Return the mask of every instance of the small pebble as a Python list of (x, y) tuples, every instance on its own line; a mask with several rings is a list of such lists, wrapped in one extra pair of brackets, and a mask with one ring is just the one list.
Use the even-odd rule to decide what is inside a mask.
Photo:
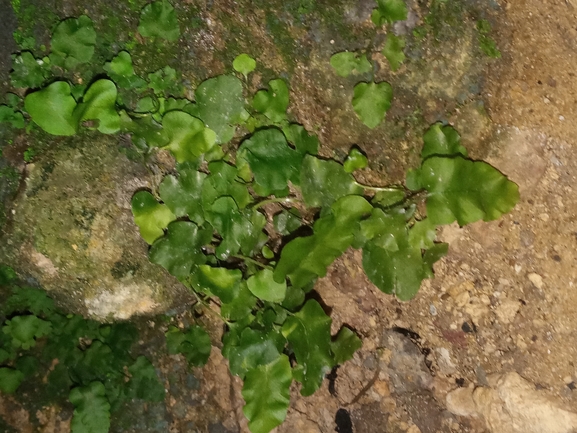
[(434, 316), (438, 315), (437, 314), (437, 309), (434, 304), (430, 304), (429, 310), (431, 315)]
[(542, 276), (536, 273), (530, 273), (529, 275), (528, 273), (528, 278), (531, 282), (536, 288), (541, 289), (543, 288), (543, 281)]

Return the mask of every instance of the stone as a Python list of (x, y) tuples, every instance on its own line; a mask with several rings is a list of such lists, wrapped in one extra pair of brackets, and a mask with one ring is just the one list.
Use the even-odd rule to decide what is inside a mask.
[(25, 188), (14, 201), (11, 220), (2, 228), (0, 248), (0, 261), (13, 267), (23, 279), (45, 289), (68, 311), (81, 314), (100, 321), (129, 318), (134, 315), (152, 315), (165, 312), (175, 305), (185, 305), (191, 299), (187, 289), (161, 267), (150, 262), (148, 258), (148, 246), (141, 238), (131, 212), (131, 199), (136, 190), (150, 188), (158, 182), (142, 164), (129, 159), (119, 151), (116, 139), (96, 134), (83, 140), (77, 137), (65, 140), (27, 166)]
[(542, 289), (543, 287), (543, 280), (542, 276), (536, 273), (530, 273), (529, 275), (528, 273), (528, 278), (533, 285), (538, 289)]
[(453, 414), (465, 417), (480, 418), (484, 421), (488, 430), (493, 433), (574, 433), (577, 429), (577, 413), (568, 411), (561, 408), (559, 403), (548, 396), (542, 391), (537, 391), (534, 385), (523, 378), (515, 372), (488, 375), (489, 387), (479, 387), (459, 388), (449, 393), (446, 398), (447, 409)]
[(507, 299), (503, 299), (495, 311), (497, 317), (500, 322), (506, 324), (511, 323), (514, 319), (520, 308), (521, 304), (518, 300)]

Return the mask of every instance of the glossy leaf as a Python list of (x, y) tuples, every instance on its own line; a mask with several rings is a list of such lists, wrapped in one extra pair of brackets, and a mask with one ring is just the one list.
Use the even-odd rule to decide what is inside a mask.
[(150, 250), (149, 255), (151, 262), (161, 265), (166, 269), (174, 276), (180, 279), (184, 279), (188, 277), (193, 266), (206, 263), (206, 257), (203, 253), (202, 248), (211, 242), (212, 234), (211, 230), (205, 230), (199, 229), (197, 225), (191, 222), (181, 221), (175, 221), (168, 225), (166, 235), (156, 240)]
[(282, 355), (274, 361), (266, 365), (260, 366), (249, 371), (245, 377), (242, 394), (246, 404), (243, 408), (243, 412), (249, 421), (248, 427), (252, 433), (267, 433), (280, 424), (285, 420), (290, 402), (290, 386), (292, 382), (292, 377), (289, 359), (286, 355)]
[(408, 10), (404, 0), (377, 0), (377, 8), (373, 12), (371, 19), (375, 25), (380, 26), (387, 23), (391, 23), (395, 21), (399, 21), (406, 20), (408, 15)]
[(424, 145), (420, 156), (425, 159), (431, 156), (451, 156), (460, 155), (467, 158), (467, 150), (460, 144), (460, 136), (456, 130), (451, 126), (444, 126), (440, 123), (436, 123), (427, 130), (423, 137), (424, 141)]
[(423, 188), (427, 190), (427, 215), (433, 224), (449, 224), (456, 220), (462, 226), (480, 220), (491, 221), (512, 210), (519, 199), (518, 186), (509, 180), (501, 173), (487, 163), (468, 160), (460, 156), (451, 158), (443, 157), (430, 157), (424, 161), (421, 167), (413, 176), (418, 189)]
[(256, 131), (248, 140), (245, 140), (238, 151), (249, 164), (254, 176), (256, 185), (260, 188), (260, 194), (266, 196), (287, 190), (289, 180), (296, 184), (300, 183), (299, 174), (303, 156), (296, 151), (289, 147), (284, 135), (280, 130), (273, 128)]
[(178, 39), (180, 35), (180, 31), (175, 11), (172, 5), (165, 0), (156, 1), (145, 6), (141, 12), (140, 21), (138, 26), (138, 30), (141, 35), (145, 37), (159, 37), (170, 41), (174, 41)]
[(164, 230), (170, 222), (177, 218), (166, 205), (159, 204), (149, 191), (139, 191), (132, 197), (132, 212), (136, 223), (140, 230), (140, 234), (147, 243), (151, 244), (164, 234)]
[(12, 346), (16, 348), (21, 348), (27, 350), (36, 345), (36, 339), (52, 334), (52, 326), (50, 322), (41, 319), (33, 315), (27, 315), (25, 316), (16, 316), (9, 320), (6, 320), (4, 325), (2, 328), (2, 332), (10, 336), (12, 341)]
[(211, 209), (212, 204), (220, 197), (225, 196), (232, 197), (240, 209), (244, 208), (252, 201), (249, 193), (247, 187), (236, 180), (238, 172), (236, 168), (223, 161), (216, 161), (209, 164), (210, 175), (205, 180), (202, 187), (202, 205), (205, 212)]
[(370, 202), (377, 204), (384, 207), (388, 207), (399, 203), (403, 201), (405, 197), (405, 192), (401, 189), (397, 190), (378, 191), (375, 195)]
[(53, 32), (50, 47), (51, 50), (50, 59), (54, 64), (63, 68), (69, 70), (82, 63), (86, 63), (90, 61), (94, 53), (94, 49), (96, 41), (96, 33), (91, 19), (84, 14), (78, 18), (69, 18), (59, 23)]
[(348, 173), (346, 173), (343, 166), (335, 161), (331, 160), (324, 160), (308, 155), (304, 157), (301, 172), (301, 187), (304, 200), (307, 205), (313, 207), (325, 207), (329, 206), (337, 200), (342, 197), (353, 194), (362, 194), (363, 189), (357, 185), (354, 178)]
[(113, 134), (119, 131), (120, 127), (120, 117), (116, 108), (117, 89), (113, 81), (102, 79), (96, 81), (89, 87), (84, 96), (81, 103), (76, 106), (73, 115), (79, 121), (96, 121), (96, 129), (102, 133), (107, 134)]
[(102, 382), (95, 381), (86, 386), (73, 388), (70, 392), (69, 396), (69, 400), (75, 407), (71, 422), (71, 433), (108, 433), (110, 426), (110, 405), (106, 396), (106, 389)]
[(273, 216), (273, 223), (275, 230), (284, 236), (289, 234), (299, 228), (302, 224), (302, 220), (299, 211), (295, 208), (288, 210), (284, 210), (277, 214)]
[(319, 141), (317, 136), (309, 134), (303, 126), (298, 124), (291, 124), (283, 128), (283, 132), (289, 142), (293, 144), (297, 152), (304, 154), (316, 155), (318, 152)]
[(301, 391), (302, 396), (311, 395), (319, 388), (325, 376), (335, 364), (331, 351), (331, 337), (330, 332), (331, 318), (327, 316), (318, 302), (314, 300), (309, 300), (300, 311), (287, 318), (282, 328), (282, 332), (295, 354), (298, 365), (293, 372), (294, 378), (303, 384)]
[(342, 327), (333, 342), (331, 342), (331, 351), (333, 352), (335, 364), (341, 364), (351, 359), (356, 351), (361, 348), (362, 344), (361, 340), (353, 331), (346, 327)]
[(247, 282), (248, 287), (254, 296), (264, 301), (280, 303), (284, 300), (286, 292), (286, 281), (279, 283), (275, 282), (273, 278), (273, 272), (265, 268), (249, 278)]
[(362, 82), (357, 84), (354, 88), (354, 94), (352, 102), (354, 110), (363, 123), (367, 126), (372, 129), (379, 125), (384, 118), (385, 114), (390, 108), (392, 97), (392, 88), (389, 83), (385, 82), (375, 83), (376, 82), (366, 83)]
[(274, 280), (281, 283), (288, 277), (295, 288), (302, 288), (318, 277), (324, 277), (327, 267), (349, 247), (352, 245), (359, 227), (359, 220), (371, 212), (372, 206), (363, 198), (359, 196), (347, 196), (334, 203), (329, 214), (318, 219), (314, 225), (314, 235), (306, 237), (298, 237), (289, 242), (282, 250), (280, 259), (274, 271)]
[(167, 138), (167, 144), (164, 146), (169, 149), (179, 163), (194, 161), (201, 155), (211, 150), (216, 141), (216, 136), (215, 132), (205, 126), (201, 120), (190, 115), (182, 111), (170, 111), (163, 117), (162, 122), (164, 132)]
[(139, 356), (133, 364), (127, 368), (129, 373), (130, 373), (131, 377), (127, 385), (128, 389), (128, 394), (133, 398), (137, 398), (143, 400), (155, 402), (160, 402), (164, 401), (165, 395), (165, 390), (164, 386), (159, 379), (154, 366), (145, 356)]
[(244, 379), (247, 372), (259, 366), (268, 364), (274, 361), (281, 355), (282, 347), (285, 341), (281, 336), (282, 340), (279, 345), (278, 338), (263, 330), (257, 330), (246, 327), (240, 335), (240, 339), (233, 341), (228, 337), (223, 348), (223, 354), (229, 361), (230, 372)]
[(186, 168), (180, 168), (178, 178), (171, 175), (165, 176), (159, 187), (160, 196), (163, 201), (175, 215), (177, 217), (181, 217), (187, 215), (193, 221), (198, 224), (204, 223), (204, 215), (201, 202), (202, 185), (207, 175), (194, 169)]
[(212, 267), (208, 265), (200, 265), (197, 274), (198, 281), (201, 286), (220, 298), (223, 303), (228, 303), (233, 301), (238, 294), (240, 283), (242, 279), (242, 272), (236, 269), (234, 270), (218, 267)]
[(246, 281), (241, 282), (239, 291), (231, 302), (221, 304), (221, 314), (225, 319), (233, 321), (239, 320), (247, 316), (255, 306), (257, 302), (257, 298), (251, 293), (246, 284)]
[(62, 81), (56, 81), (43, 89), (29, 94), (25, 98), (25, 109), (31, 117), (34, 122), (47, 132), (53, 135), (59, 135), (68, 136), (76, 134), (78, 124), (73, 114), (75, 108), (77, 104), (71, 94), (71, 89), (69, 83)]
[(373, 284), (379, 288), (383, 292), (396, 295), (401, 300), (406, 301), (411, 299), (418, 292), (422, 280), (428, 276), (426, 272), (420, 249), (412, 247), (405, 243), (401, 243), (396, 250), (383, 248), (374, 242), (368, 242), (363, 248), (363, 267), (367, 276)]
[(173, 326), (172, 325), (166, 333), (167, 349), (170, 354), (182, 353), (190, 364), (199, 367), (205, 365), (210, 355), (211, 349), (211, 342), (208, 334), (201, 326), (191, 326), (184, 332)]
[(430, 219), (423, 219), (425, 220), (418, 221), (413, 225), (409, 231), (409, 244), (413, 247), (425, 250), (426, 249), (433, 247), (436, 236), (436, 225), (432, 223)]
[(244, 53), (237, 56), (234, 60), (232, 65), (233, 65), (234, 70), (244, 75), (245, 77), (256, 68), (256, 61), (251, 57), (247, 54)]
[(405, 60), (405, 55), (403, 51), (405, 44), (405, 38), (397, 36), (390, 32), (387, 36), (384, 47), (382, 52), (389, 62), (390, 66), (393, 71), (396, 71)]
[(273, 122), (280, 122), (286, 118), (286, 112), (289, 102), (289, 92), (286, 83), (281, 79), (270, 80), (268, 84), (270, 90), (261, 90), (257, 92), (253, 100), (253, 106), (255, 110), (263, 114)]
[(368, 165), (368, 161), (366, 157), (360, 150), (354, 147), (350, 150), (349, 154), (343, 164), (344, 171), (348, 173), (352, 173), (353, 171), (365, 168)]
[(354, 52), (339, 52), (330, 57), (330, 64), (338, 75), (342, 77), (347, 77), (353, 73), (363, 74), (372, 71), (372, 65), (364, 54), (360, 56)]
[(216, 77), (206, 80), (199, 85), (195, 92), (195, 97), (196, 103), (187, 110), (192, 115), (202, 119), (206, 126), (216, 132), (218, 144), (228, 143), (233, 137), (235, 132), (235, 126), (247, 118), (248, 114), (245, 109), (245, 100), (243, 94), (243, 86), (241, 81), (237, 78), (231, 75), (221, 75)]
[(434, 276), (433, 269), (433, 264), (448, 254), (448, 243), (438, 243), (426, 250), (425, 254), (423, 256), (423, 260), (425, 267), (425, 273), (428, 278), (432, 278)]
[(25, 375), (20, 371), (12, 368), (2, 367), (0, 370), (0, 392), (7, 394), (12, 394), (17, 390), (21, 383), (24, 379)]

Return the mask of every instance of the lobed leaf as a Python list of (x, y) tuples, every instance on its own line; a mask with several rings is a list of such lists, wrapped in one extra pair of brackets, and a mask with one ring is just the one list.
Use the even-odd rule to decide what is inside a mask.
[(367, 58), (366, 53), (361, 56), (354, 52), (340, 52), (331, 56), (330, 63), (337, 74), (342, 77), (347, 77), (353, 73), (363, 74), (372, 71), (372, 65)]
[(129, 373), (130, 373), (131, 377), (127, 385), (128, 389), (128, 394), (133, 398), (149, 401), (158, 402), (164, 401), (165, 395), (165, 390), (164, 386), (160, 381), (153, 365), (145, 356), (139, 356), (133, 364), (127, 368)]
[(62, 81), (56, 81), (43, 89), (29, 94), (24, 98), (25, 109), (28, 113), (34, 122), (47, 132), (53, 135), (60, 135), (67, 136), (74, 135), (77, 130), (78, 123), (73, 113), (77, 104), (71, 93), (70, 85), (66, 82)]
[(387, 23), (391, 23), (395, 21), (399, 21), (406, 20), (408, 15), (408, 10), (404, 0), (377, 0), (377, 8), (373, 12), (371, 19), (375, 25), (380, 26)]
[(22, 112), (13, 110), (15, 109), (6, 105), (0, 105), (0, 123), (9, 123), (12, 127), (17, 129), (24, 128), (25, 122)]
[(251, 57), (247, 54), (244, 53), (237, 56), (234, 60), (232, 65), (233, 65), (234, 70), (244, 75), (245, 77), (256, 68), (256, 61)]
[(309, 134), (303, 126), (298, 124), (291, 124), (283, 128), (283, 132), (287, 140), (294, 145), (296, 151), (304, 155), (305, 154), (316, 155), (318, 152), (319, 141), (317, 136)]
[(27, 315), (25, 316), (16, 316), (9, 320), (7, 320), (2, 328), (3, 333), (11, 336), (12, 342), (12, 346), (16, 348), (20, 348), (27, 350), (36, 345), (36, 339), (52, 334), (52, 326), (50, 322), (41, 319), (33, 315)]
[(212, 267), (208, 265), (200, 265), (196, 274), (198, 283), (201, 287), (207, 290), (214, 295), (220, 298), (223, 303), (228, 303), (233, 301), (237, 295), (239, 290), (241, 281), (243, 277), (241, 271), (237, 269), (231, 270), (219, 267)]
[(182, 353), (190, 364), (199, 367), (205, 365), (210, 355), (211, 349), (211, 342), (208, 334), (201, 326), (191, 326), (184, 332), (171, 325), (165, 335), (166, 339), (168, 352), (171, 354)]
[(335, 364), (331, 351), (331, 337), (330, 332), (331, 318), (327, 316), (318, 302), (314, 300), (309, 300), (300, 311), (287, 318), (282, 328), (282, 332), (295, 354), (298, 365), (293, 371), (294, 378), (303, 384), (301, 391), (302, 396), (312, 395), (320, 386), (325, 376)]
[(249, 371), (245, 377), (242, 394), (246, 404), (242, 409), (249, 422), (248, 426), (252, 433), (267, 433), (284, 421), (290, 402), (290, 386), (292, 382), (292, 377), (289, 359), (286, 355), (281, 355), (274, 361), (266, 365), (259, 366)]
[(344, 172), (351, 173), (357, 170), (367, 167), (368, 161), (366, 157), (360, 150), (354, 147), (350, 150), (349, 154), (343, 164)]
[(396, 72), (405, 59), (405, 55), (403, 51), (405, 47), (405, 38), (397, 36), (392, 33), (387, 35), (384, 47), (382, 51), (383, 54), (388, 60), (392, 70)]
[(103, 68), (108, 74), (110, 77), (119, 87), (129, 89), (143, 87), (146, 83), (143, 79), (136, 75), (133, 67), (131, 55), (126, 51), (120, 51), (110, 62), (106, 62)]
[(372, 129), (379, 125), (384, 118), (385, 114), (390, 108), (392, 97), (392, 88), (390, 84), (386, 82), (375, 83), (375, 82), (368, 83), (360, 82), (354, 88), (354, 94), (352, 102), (354, 110), (363, 123), (367, 126)]
[(178, 179), (171, 175), (165, 176), (159, 187), (159, 193), (162, 200), (177, 217), (188, 216), (190, 220), (201, 225), (204, 221), (204, 215), (201, 203), (202, 185), (207, 175), (194, 169), (182, 167), (178, 169), (179, 174)]
[(59, 23), (53, 32), (50, 47), (51, 50), (50, 59), (55, 65), (62, 67), (67, 70), (71, 69), (82, 63), (86, 63), (90, 61), (93, 55), (96, 42), (96, 33), (94, 29), (92, 20), (87, 15), (83, 15), (78, 18), (69, 18)]
[(331, 350), (334, 355), (334, 360), (335, 364), (341, 364), (352, 358), (354, 354), (362, 345), (362, 341), (353, 331), (346, 327), (342, 327), (333, 342), (331, 342)]
[(175, 221), (168, 224), (166, 235), (156, 240), (152, 246), (149, 253), (150, 261), (164, 267), (171, 274), (177, 278), (184, 279), (189, 276), (193, 266), (206, 263), (206, 257), (201, 248), (211, 243), (212, 233), (210, 230), (205, 230), (199, 229), (197, 225), (191, 222), (181, 221)]
[(110, 80), (102, 79), (96, 81), (89, 87), (84, 96), (81, 103), (77, 105), (73, 113), (73, 117), (79, 122), (96, 120), (97, 124), (96, 129), (102, 133), (107, 134), (114, 134), (120, 130), (120, 117), (117, 111), (116, 107), (117, 89), (115, 84)]
[(259, 366), (268, 364), (274, 361), (281, 356), (282, 350), (286, 341), (279, 333), (274, 331), (270, 332), (262, 330), (257, 330), (246, 327), (241, 333), (238, 339), (232, 334), (225, 339), (225, 343), (222, 350), (223, 354), (229, 361), (230, 372), (244, 379), (246, 374)]
[(73, 388), (70, 392), (69, 399), (75, 408), (71, 422), (71, 433), (108, 433), (110, 426), (110, 405), (107, 399), (105, 387), (102, 382), (93, 382), (86, 386)]
[(132, 197), (132, 212), (136, 223), (140, 230), (140, 234), (147, 243), (152, 245), (154, 241), (164, 234), (164, 230), (170, 222), (177, 218), (166, 205), (159, 204), (149, 191), (139, 191)]
[(21, 371), (11, 368), (6, 367), (2, 367), (0, 370), (0, 391), (6, 394), (12, 394), (17, 390), (21, 383), (24, 379), (25, 375)]
[(49, 58), (40, 59), (36, 59), (31, 52), (24, 51), (18, 55), (12, 55), (12, 71), (10, 75), (11, 82), (14, 87), (21, 88), (38, 88), (45, 82), (48, 77), (50, 72), (49, 67)]
[(194, 161), (203, 154), (210, 151), (216, 142), (216, 133), (210, 129), (205, 127), (204, 123), (199, 119), (192, 116), (182, 111), (170, 111), (162, 117), (163, 132), (167, 138), (167, 143), (164, 147), (168, 148), (175, 157), (178, 163)]
[(518, 186), (509, 180), (501, 173), (487, 163), (468, 160), (460, 156), (451, 158), (432, 156), (425, 160), (419, 170), (413, 175), (415, 186), (427, 190), (427, 215), (433, 224), (449, 224), (456, 220), (462, 226), (480, 220), (491, 221), (512, 210), (519, 199)]
[(279, 283), (275, 282), (273, 278), (273, 272), (267, 268), (258, 272), (247, 280), (247, 286), (251, 293), (258, 298), (264, 301), (280, 303), (284, 300), (286, 292), (286, 281)]
[(456, 130), (451, 126), (444, 126), (440, 123), (434, 123), (426, 132), (423, 137), (424, 141), (424, 145), (421, 154), (423, 160), (431, 156), (451, 156), (460, 155), (467, 158), (467, 150), (460, 144), (460, 136)]
[(289, 92), (286, 83), (281, 79), (270, 80), (268, 84), (270, 90), (261, 90), (256, 93), (252, 104), (255, 110), (263, 114), (273, 122), (282, 122), (286, 117), (286, 112), (289, 102)]
[(178, 39), (180, 35), (180, 30), (174, 8), (169, 2), (165, 0), (153, 2), (145, 6), (142, 10), (138, 27), (139, 33), (145, 37), (159, 37), (170, 41), (174, 41)]

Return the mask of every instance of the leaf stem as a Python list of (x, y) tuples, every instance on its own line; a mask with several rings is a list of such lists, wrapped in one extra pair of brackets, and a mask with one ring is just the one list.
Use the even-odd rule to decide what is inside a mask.
[(296, 199), (288, 197), (284, 197), (280, 198), (273, 198), (264, 200), (253, 205), (253, 209), (257, 209), (271, 203), (295, 203)]
[(380, 192), (393, 192), (404, 191), (404, 187), (399, 186), (397, 187), (394, 186), (390, 187), (378, 187), (365, 185), (355, 181), (355, 184), (360, 187), (370, 190)]
[(256, 260), (246, 256), (240, 255), (231, 255), (231, 257), (239, 259), (256, 265), (265, 269), (273, 270), (271, 269), (274, 269), (270, 266), (262, 263)]

